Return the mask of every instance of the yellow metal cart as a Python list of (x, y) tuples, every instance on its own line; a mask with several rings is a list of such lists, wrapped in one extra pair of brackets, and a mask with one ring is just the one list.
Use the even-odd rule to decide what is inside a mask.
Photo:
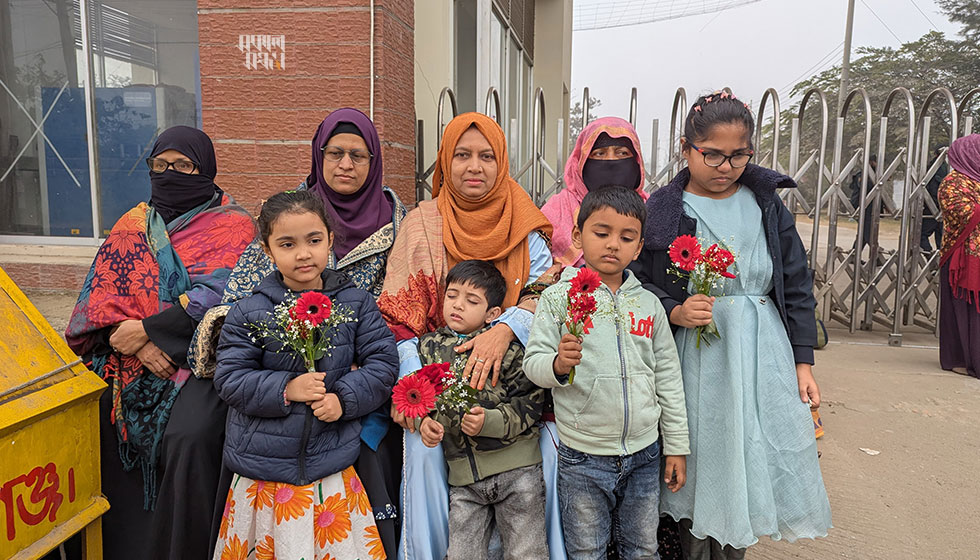
[(2, 269), (0, 269), (0, 558), (23, 560), (40, 558), (79, 531), (83, 531), (83, 551), (87, 560), (100, 560), (102, 556), (100, 516), (110, 507), (100, 488), (98, 401), (107, 384), (86, 368)]

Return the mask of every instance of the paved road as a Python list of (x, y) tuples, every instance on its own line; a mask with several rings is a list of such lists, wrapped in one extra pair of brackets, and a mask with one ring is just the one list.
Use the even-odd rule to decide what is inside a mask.
[[(980, 380), (940, 371), (936, 338), (927, 334), (906, 335), (902, 348), (888, 347), (886, 334), (861, 332), (852, 335), (842, 329), (832, 329), (829, 347), (817, 353), (816, 375), (825, 401), (821, 409), (827, 435), (818, 442), (822, 453), (821, 464), (833, 511), (834, 528), (826, 539), (791, 544), (764, 539), (746, 555), (751, 559), (975, 559), (980, 558), (980, 428)], [(861, 448), (879, 451), (879, 455), (868, 455)]]

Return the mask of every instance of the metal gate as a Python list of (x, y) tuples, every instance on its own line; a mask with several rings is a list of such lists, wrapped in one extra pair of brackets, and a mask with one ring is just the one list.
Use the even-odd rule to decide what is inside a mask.
[[(946, 158), (946, 147), (931, 160), (930, 133), (935, 117), (944, 118), (950, 129), (949, 142), (972, 132), (974, 117), (966, 112), (980, 97), (980, 87), (970, 91), (957, 102), (949, 88), (935, 88), (916, 111), (912, 93), (901, 86), (891, 91), (882, 103), (875, 123), (872, 100), (862, 87), (849, 92), (837, 115), (830, 116), (825, 93), (815, 88), (804, 93), (796, 115), (784, 124), (777, 90), (766, 88), (757, 109), (756, 162), (792, 176), (801, 187), (779, 193), (795, 217), (808, 250), (809, 263), (814, 275), (814, 290), (822, 318), (856, 330), (887, 329), (891, 345), (902, 345), (902, 334), (911, 328), (938, 332), (938, 246), (927, 252), (919, 246), (923, 215), (940, 216), (940, 211), (926, 187)], [(567, 155), (559, 152), (550, 166), (544, 154), (547, 124), (543, 90), (535, 89), (531, 125), (531, 157), (511, 173), (539, 206), (563, 187), (562, 173)], [(684, 166), (679, 141), (689, 106), (686, 89), (678, 87), (673, 98), (664, 163), (660, 161), (661, 134), (659, 118), (651, 120), (651, 150), (646, 189), (651, 192), (668, 183)], [(423, 149), (424, 122), (417, 121), (416, 190), (419, 201), (430, 197), (434, 162), (428, 165)], [(454, 117), (458, 110), (453, 90), (445, 87), (439, 97), (436, 129), (437, 147), (446, 121), (445, 106), (448, 99)], [(501, 122), (501, 106), (498, 92), (492, 87), (487, 93), (484, 112)], [(897, 122), (906, 126), (903, 146), (888, 146), (888, 130)], [(805, 146), (804, 123), (815, 120), (819, 131), (819, 143)], [(630, 89), (629, 120), (637, 129), (637, 88)], [(557, 119), (558, 146), (573, 145), (575, 139), (562, 138), (567, 115)], [(857, 125), (861, 145), (851, 150), (844, 130)], [(583, 88), (582, 126), (592, 120), (588, 106), (589, 88)], [(861, 175), (856, 205), (851, 202), (851, 184), (858, 169)], [(780, 137), (789, 134), (788, 157), (781, 159)], [(883, 227), (898, 239), (889, 239), (883, 248), (880, 235)], [(877, 156), (877, 171), (871, 168), (869, 155)], [(832, 129), (834, 136), (832, 146), (827, 146)], [(877, 146), (873, 147), (877, 123)], [(771, 124), (766, 134), (764, 124)]]

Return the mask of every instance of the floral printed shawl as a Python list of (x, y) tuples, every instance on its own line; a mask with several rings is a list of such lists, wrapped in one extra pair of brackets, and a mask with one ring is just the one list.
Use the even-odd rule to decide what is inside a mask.
[(448, 266), (443, 238), (443, 223), (436, 201), (421, 201), (417, 208), (409, 212), (402, 223), (400, 231), (390, 254), (382, 294), (376, 301), (397, 341), (410, 339), (435, 330), (445, 325), (442, 312), (442, 303)]
[(149, 205), (142, 203), (121, 217), (98, 252), (78, 299), (65, 334), (68, 343), (78, 355), (91, 355), (93, 370), (111, 384), (113, 401), (111, 419), (117, 429), (120, 457), (126, 471), (140, 465), (143, 473), (146, 509), (152, 509), (155, 501), (156, 468), (161, 440), (174, 402), (181, 387), (188, 378), (188, 370), (182, 369), (165, 381), (147, 371), (135, 356), (122, 355), (105, 347), (105, 329), (128, 319), (143, 319), (179, 304), (193, 320), (199, 321), (210, 307), (219, 302), (230, 270), (255, 234), (253, 223), (247, 212), (222, 193), (218, 191), (213, 199), (166, 224), (161, 216)]
[(958, 171), (954, 168), (940, 184), (938, 196), (943, 218), (943, 245), (941, 249), (941, 264), (949, 263), (949, 282), (955, 296), (976, 303), (980, 313), (980, 251), (980, 182)]

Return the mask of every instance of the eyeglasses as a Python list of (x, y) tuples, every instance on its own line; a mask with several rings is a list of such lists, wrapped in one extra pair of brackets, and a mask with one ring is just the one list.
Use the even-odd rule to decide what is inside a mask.
[(146, 163), (152, 173), (163, 173), (172, 167), (175, 171), (186, 174), (192, 174), (197, 167), (195, 163), (189, 160), (178, 160), (173, 162), (169, 162), (163, 159), (150, 157), (146, 159)]
[(741, 168), (746, 166), (754, 155), (754, 150), (747, 153), (739, 153), (727, 156), (720, 153), (711, 151), (707, 152), (704, 149), (697, 146), (692, 143), (688, 142), (688, 146), (702, 154), (706, 166), (713, 167), (721, 167), (727, 160), (733, 168)]
[(324, 146), (321, 150), (323, 151), (324, 159), (331, 162), (339, 163), (344, 159), (345, 155), (349, 155), (351, 162), (355, 165), (367, 165), (374, 154), (359, 149), (349, 150), (345, 150), (341, 148), (330, 146)]

